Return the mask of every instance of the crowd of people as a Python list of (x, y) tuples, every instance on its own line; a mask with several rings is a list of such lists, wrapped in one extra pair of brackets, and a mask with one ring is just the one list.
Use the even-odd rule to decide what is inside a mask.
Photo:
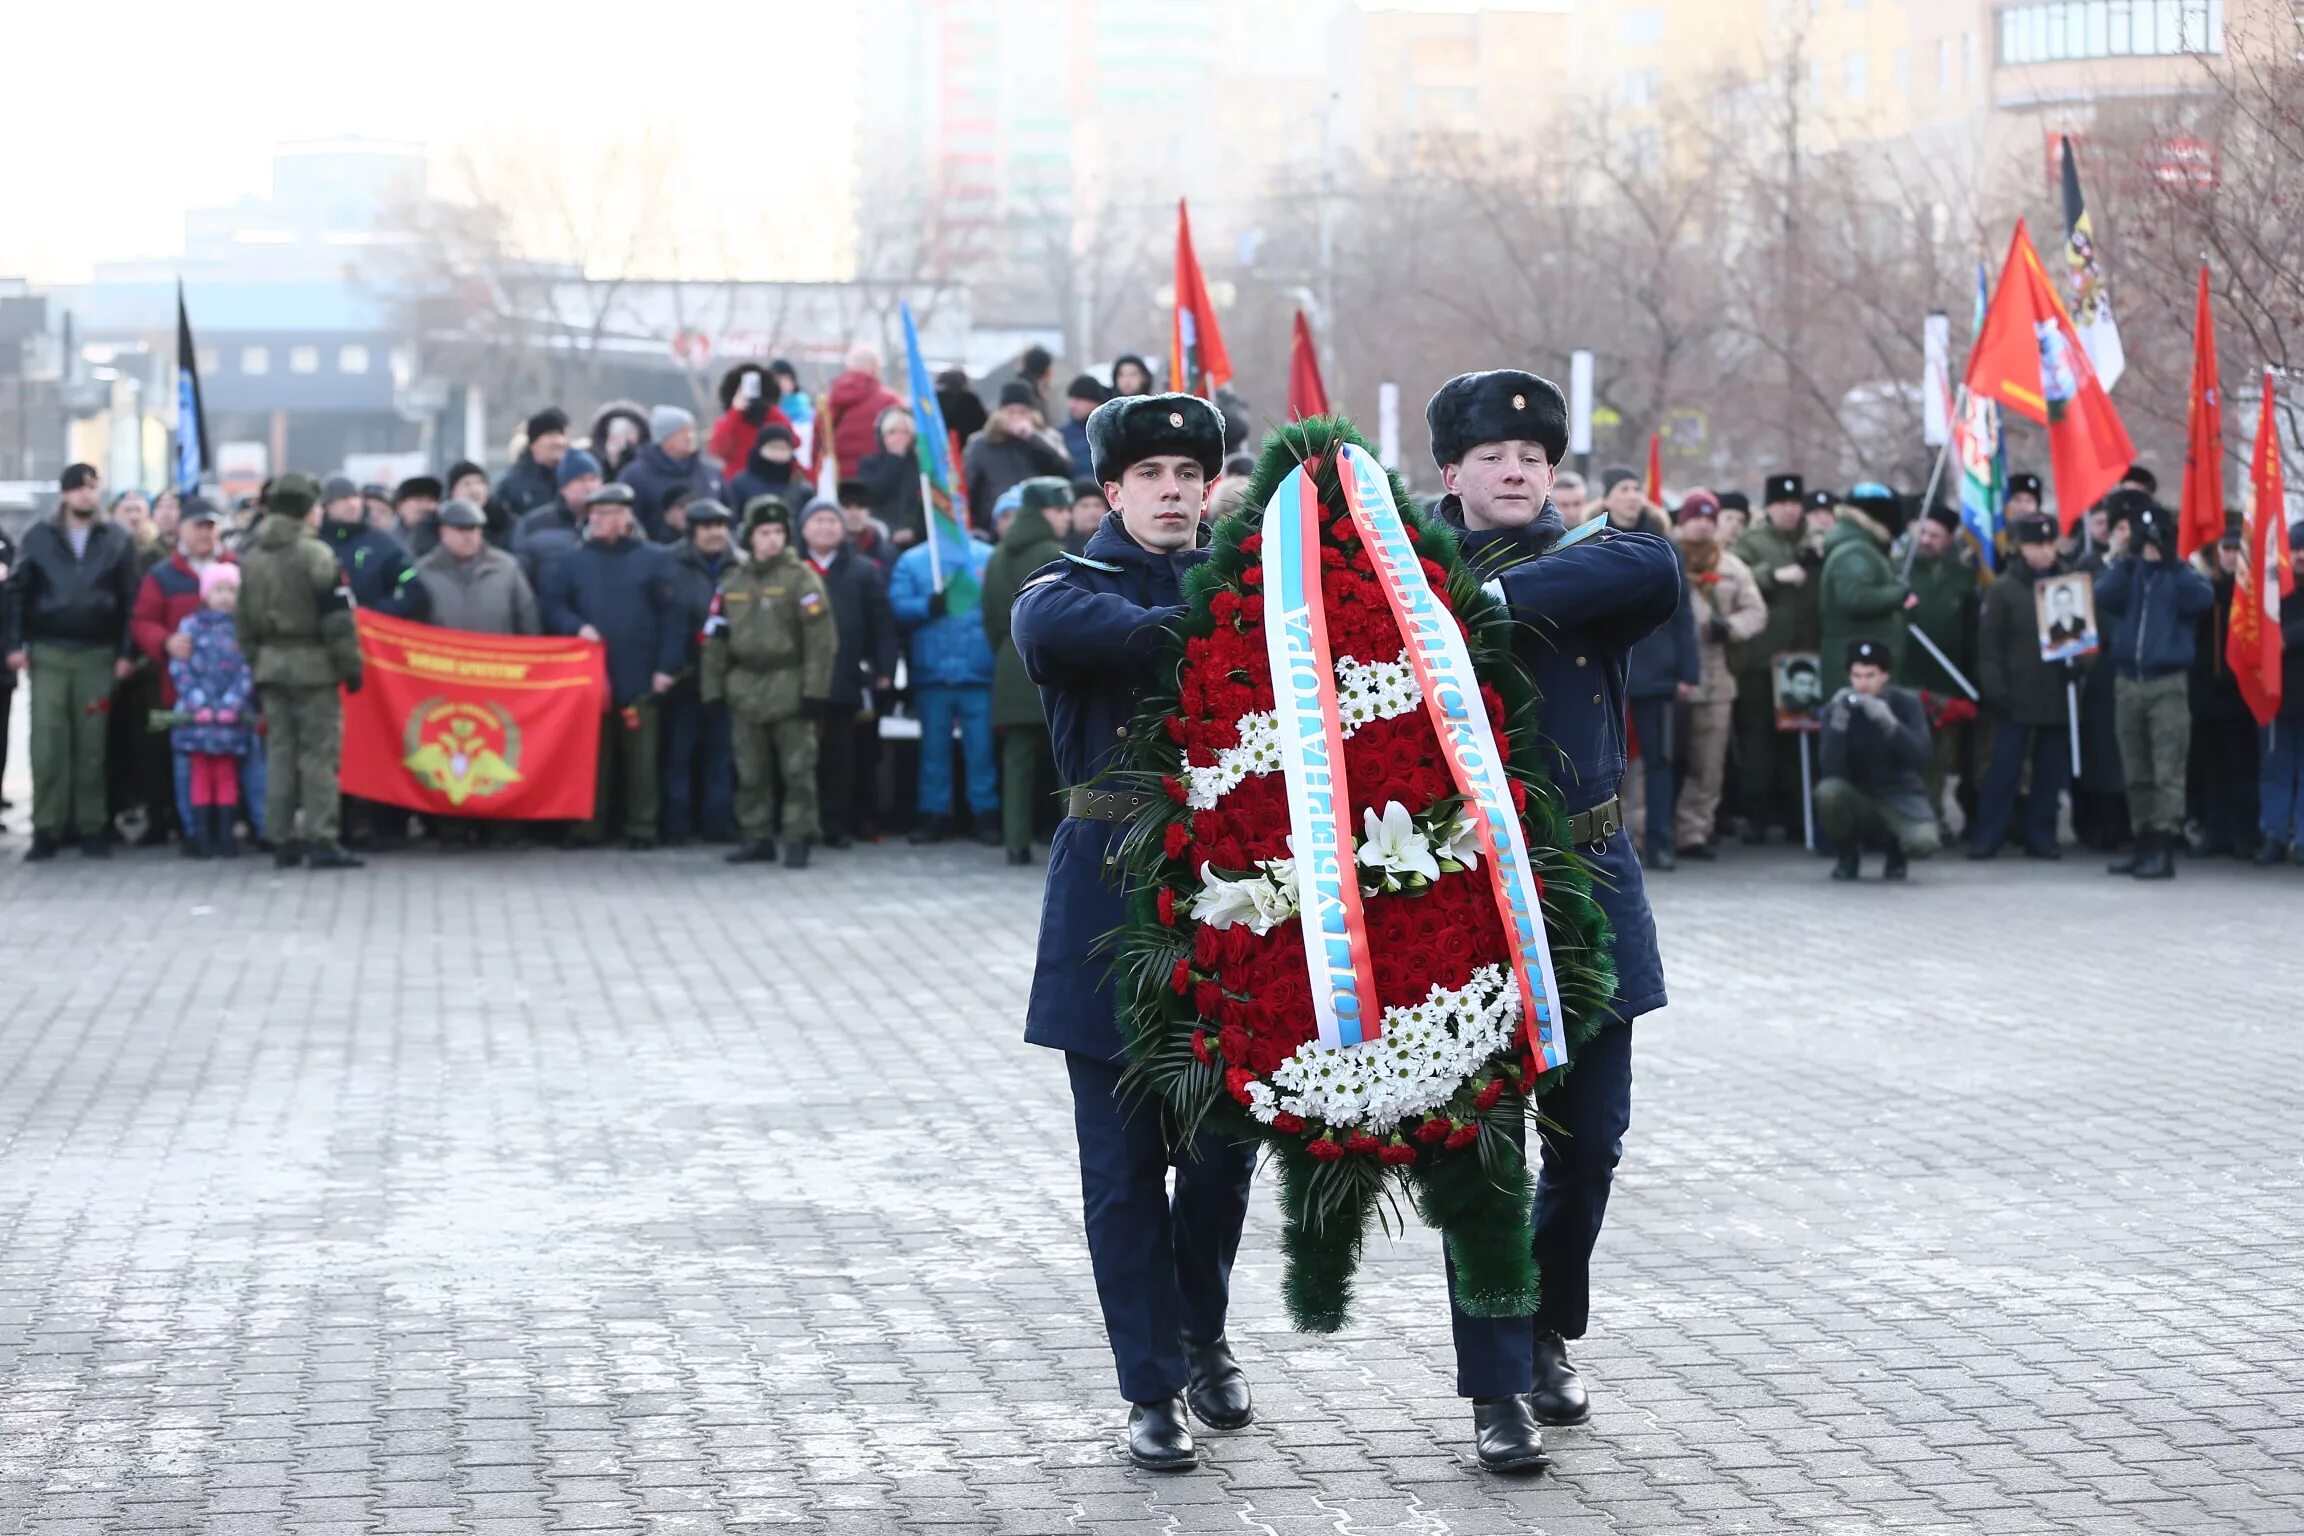
[[(1009, 604), (1032, 571), (1086, 546), (1108, 509), (1089, 464), (1085, 420), (1104, 400), (1153, 390), (1154, 370), (1132, 353), (1055, 391), (1054, 358), (1036, 346), (982, 390), (956, 369), (937, 377), (939, 411), (959, 447), (962, 531), (931, 534), (916, 447), (919, 426), (866, 345), (814, 395), (784, 360), (728, 369), (708, 428), (688, 407), (613, 402), (579, 425), (557, 406), (530, 415), (500, 476), (469, 460), (388, 487), (286, 475), (236, 506), (130, 489), (106, 498), (97, 470), (74, 464), (61, 479), (58, 511), (0, 550), (0, 755), (18, 674), (30, 677), (34, 860), (72, 843), (105, 857), (140, 807), (142, 844), (178, 841), (187, 857), (232, 856), (246, 835), (285, 862), (344, 868), (419, 836), (450, 846), (540, 834), (573, 846), (728, 843), (732, 860), (806, 866), (811, 850), (899, 834), (918, 844), (969, 836), (1023, 865), (1058, 817), (1047, 725), (1008, 631)], [(2037, 478), (2012, 477), (2002, 544), (1989, 559), (1955, 514), (1862, 482), (1840, 495), (1774, 474), (1759, 496), (1695, 489), (1654, 502), (1631, 469), (1559, 475), (1552, 495), (1568, 528), (1596, 519), (1669, 536), (1684, 565), (1679, 615), (1631, 651), (1624, 812), (1642, 863), (1657, 873), (1784, 837), (1835, 855), (1834, 876), (1855, 879), (1870, 849), (1894, 878), (1959, 832), (1969, 857), (2059, 858), (2062, 825), (2138, 877), (2168, 876), (2178, 853), (2304, 863), (2304, 685), (2259, 729), (2223, 661), (2240, 534), (2180, 561), (2150, 472), (2140, 467), (2068, 534), (2042, 512)], [(353, 609), (489, 635), (577, 635), (603, 644), (610, 694), (592, 819), (544, 829), (407, 812), (339, 797), (337, 686), (358, 684)], [(2034, 586), (2069, 571), (2089, 577), (2102, 634), (2083, 656), (2049, 661)], [(1209, 520), (1235, 510), (1248, 493), (1248, 413), (1222, 398), (1226, 459), (1205, 500)], [(2304, 604), (2284, 618), (2291, 675), (2304, 676)]]

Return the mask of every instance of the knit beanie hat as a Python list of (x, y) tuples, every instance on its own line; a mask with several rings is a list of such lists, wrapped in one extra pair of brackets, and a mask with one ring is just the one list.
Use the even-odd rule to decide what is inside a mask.
[(693, 413), (679, 406), (666, 404), (652, 407), (649, 413), (650, 434), (653, 441), (662, 442), (682, 431), (695, 427), (695, 418)]
[(216, 589), (224, 586), (239, 587), (241, 580), (240, 571), (235, 564), (219, 559), (208, 564), (199, 572), (199, 590), (203, 600)]

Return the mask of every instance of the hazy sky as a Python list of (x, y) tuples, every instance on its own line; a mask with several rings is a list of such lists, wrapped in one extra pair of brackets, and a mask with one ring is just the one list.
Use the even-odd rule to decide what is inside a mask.
[[(838, 205), (820, 242), (829, 262), (852, 159), (855, 39), (845, 0), (686, 0), (673, 4), (535, 4), (530, 0), (376, 0), (353, 6), (258, 0), (127, 0), (93, 9), (41, 0), (9, 7), (10, 79), (0, 126), (10, 213), (0, 220), (0, 277), (84, 281), (94, 260), (179, 253), (184, 209), (266, 192), (272, 151), (280, 142), (351, 134), (428, 143), (444, 167), (460, 148), (518, 142), (579, 169), (643, 124), (679, 146), (680, 207), (710, 211), (773, 179), (787, 208)], [(770, 149), (760, 120), (772, 108), (786, 124), (813, 124), (835, 152), (812, 158)], [(797, 148), (797, 128), (774, 136)]]

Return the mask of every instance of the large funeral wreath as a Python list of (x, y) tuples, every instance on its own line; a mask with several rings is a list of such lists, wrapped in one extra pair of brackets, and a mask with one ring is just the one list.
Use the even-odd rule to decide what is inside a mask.
[[(1135, 1079), (1161, 1096), (1184, 1132), (1204, 1127), (1269, 1145), (1281, 1166), (1286, 1301), (1297, 1328), (1328, 1333), (1346, 1322), (1353, 1274), (1371, 1221), (1390, 1221), (1398, 1189), (1444, 1238), (1457, 1269), (1456, 1300), (1475, 1315), (1526, 1314), (1536, 1305), (1523, 1125), (1550, 1075), (1512, 967), (1507, 923), (1390, 602), (1344, 497), (1342, 449), (1367, 446), (1343, 420), (1319, 418), (1278, 429), (1267, 442), (1245, 506), (1214, 528), (1211, 559), (1186, 576), (1187, 611), (1137, 726), (1124, 782), (1153, 796), (1122, 845), (1131, 903), (1115, 952), (1119, 1010)], [(1374, 1038), (1338, 1048), (1318, 1038), (1292, 861), (1291, 819), (1264, 623), (1263, 515), (1277, 492), (1299, 496), (1302, 465), (1317, 497), (1320, 582), (1353, 834), (1348, 867), (1356, 878), (1382, 1027)], [(1453, 529), (1417, 509), (1396, 477), (1387, 477), (1407, 542), (1433, 594), (1460, 625), (1520, 821), (1553, 959), (1567, 1053), (1603, 1024), (1615, 988), (1605, 924), (1544, 767), (1536, 695), (1510, 654), (1513, 621), (1462, 559)]]

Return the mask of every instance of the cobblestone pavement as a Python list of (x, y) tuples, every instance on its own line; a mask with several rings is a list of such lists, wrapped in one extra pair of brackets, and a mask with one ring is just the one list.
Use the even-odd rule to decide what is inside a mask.
[(1361, 1327), (1330, 1340), (1292, 1336), (1280, 1319), (1270, 1190), (1261, 1189), (1237, 1280), (1234, 1335), (1259, 1397), (1253, 1429), (1211, 1437), (1204, 1471), (1158, 1481), (1128, 1469), (1082, 1243), (1061, 1063), (1018, 1040), (1040, 878), (980, 850), (863, 849), (802, 873), (725, 867), (710, 852), (409, 854), (336, 878), (144, 855), (25, 868), (20, 834), (0, 838), (0, 1532), (705, 1532), (776, 1524), (823, 1532), (1769, 1532), (2304, 1532), (2304, 1009), (2304, 878), (2192, 865), (2172, 887), (2107, 880), (2088, 862), (1924, 865), (1910, 888), (1827, 886), (1820, 862), (1776, 851), (1658, 882), (1675, 1007), (1641, 1024), (1636, 1119), (1596, 1277), (1591, 1426), (1552, 1433), (1553, 1472), (1505, 1483), (1471, 1467), (1430, 1234), (1377, 1245)]

